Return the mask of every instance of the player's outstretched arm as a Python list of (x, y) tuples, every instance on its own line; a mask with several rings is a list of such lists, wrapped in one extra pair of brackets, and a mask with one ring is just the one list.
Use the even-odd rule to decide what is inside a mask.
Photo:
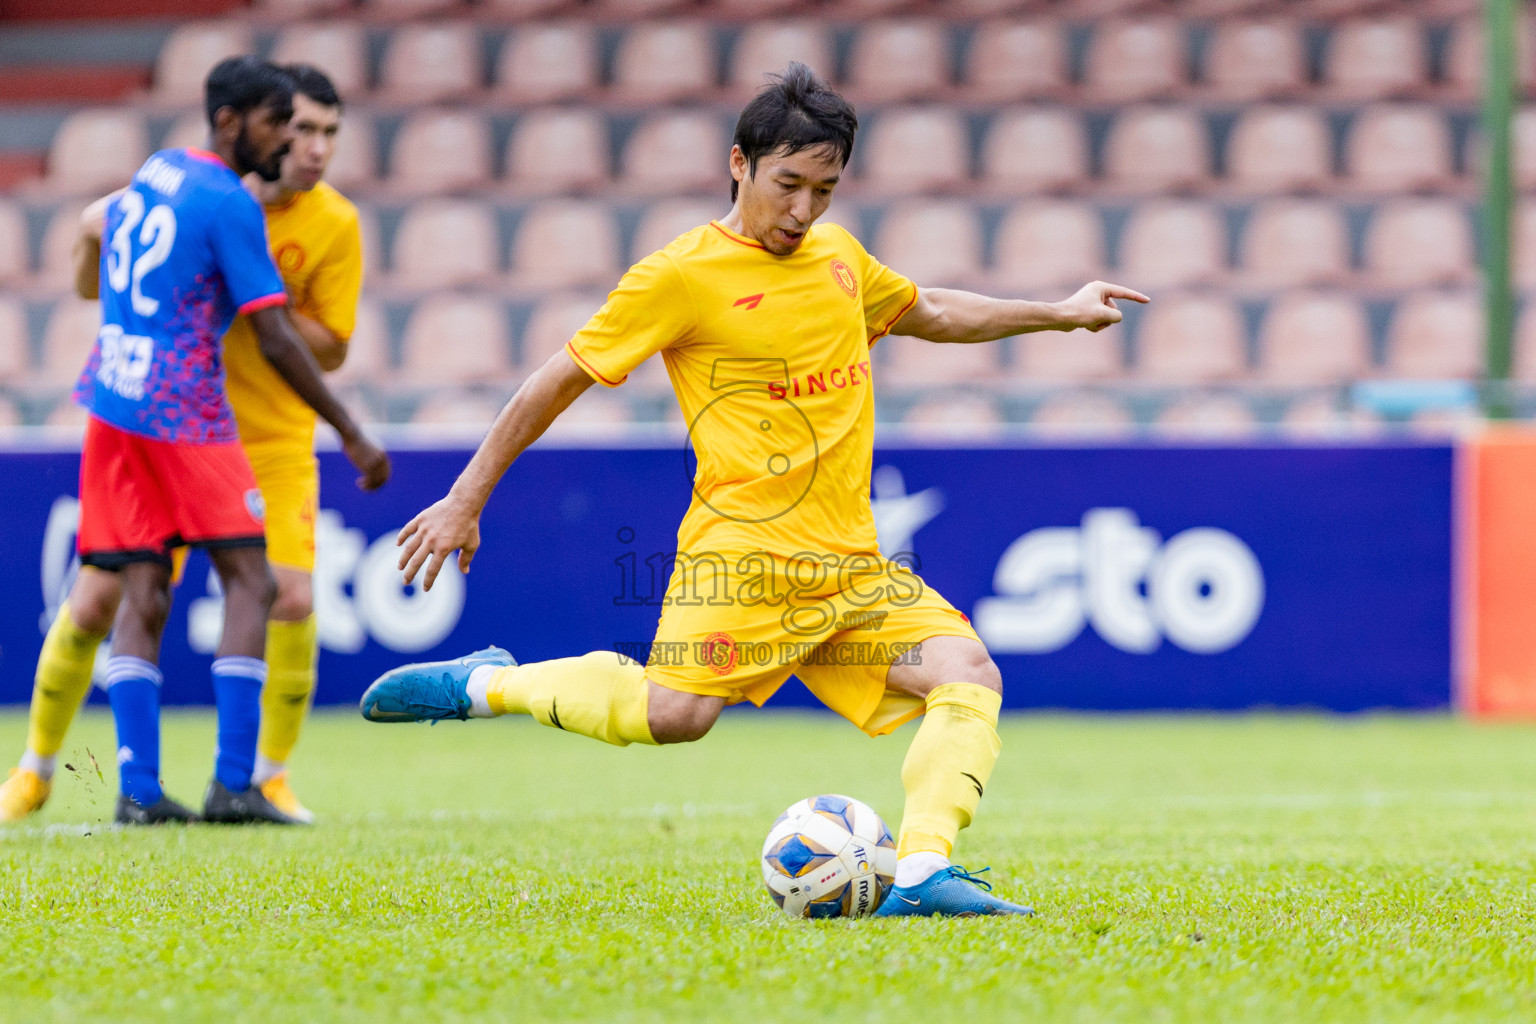
[(999, 299), (964, 291), (948, 289), (920, 289), (917, 302), (892, 329), (893, 334), (913, 336), (940, 343), (974, 343), (991, 341), (1017, 334), (1051, 330), (1069, 331), (1081, 328), (1096, 332), (1123, 319), (1115, 300), (1120, 299), (1144, 303), (1151, 300), (1139, 292), (1117, 285), (1096, 281), (1086, 285), (1069, 298), (1057, 303)]
[(74, 289), (77, 295), (84, 299), (99, 299), (101, 243), (104, 230), (107, 208), (111, 201), (125, 190), (119, 189), (91, 203), (81, 212), (79, 228), (72, 251), (72, 259), (74, 275)]
[(548, 428), (549, 424), (594, 382), (563, 350), (555, 354), (522, 384), (499, 414), (489, 432), (447, 496), (419, 514), (401, 530), (396, 543), (403, 548), (398, 564), (408, 584), (425, 568), (421, 586), (429, 591), (442, 567), (456, 550), (460, 571), (467, 572), (480, 543), (478, 519), (494, 488), (516, 458)]
[(277, 305), (249, 313), (262, 354), (299, 396), (338, 432), (347, 457), (360, 472), (358, 484), (363, 490), (373, 490), (383, 485), (389, 477), (391, 469), (387, 453), (367, 437), (321, 379), (319, 367), (308, 347), (293, 328), (285, 308)]

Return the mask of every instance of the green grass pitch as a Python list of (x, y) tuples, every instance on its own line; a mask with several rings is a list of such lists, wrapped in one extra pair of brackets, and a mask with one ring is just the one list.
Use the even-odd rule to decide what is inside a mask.
[[(706, 740), (690, 747), (614, 749), (517, 720), (436, 726), (372, 726), (343, 711), (315, 716), (294, 764), (297, 787), (323, 819), (312, 831), (199, 828), (123, 831), (105, 825), (114, 784), (109, 718), (89, 712), (69, 739), (54, 800), (36, 822), (0, 831), (0, 1020), (57, 1021), (871, 1021), (1526, 1021), (1536, 1018), (1536, 728), (1474, 725), (1443, 717), (1009, 717), (1001, 726), (1005, 753), (957, 859), (972, 868), (990, 864), (1001, 894), (1034, 903), (1036, 919), (814, 923), (783, 920), (760, 887), (757, 851), (773, 817), (796, 798), (840, 791), (868, 800), (895, 823), (901, 804), (899, 766), (913, 727), (878, 742), (829, 717), (732, 711)], [(185, 712), (166, 715), (166, 779), (173, 795), (199, 800), (212, 757), (212, 716)], [(0, 752), (20, 751), (25, 720), (13, 711), (0, 716)]]

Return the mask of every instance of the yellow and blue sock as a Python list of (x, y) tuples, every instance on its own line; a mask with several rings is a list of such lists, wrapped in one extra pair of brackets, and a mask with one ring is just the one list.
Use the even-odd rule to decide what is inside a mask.
[(20, 765), (46, 779), (52, 779), (56, 757), (75, 714), (90, 689), (97, 650), (105, 635), (83, 630), (73, 621), (67, 601), (61, 607), (49, 629), (38, 658), (28, 720), (27, 748)]
[(268, 675), (266, 663), (258, 658), (243, 656), (224, 656), (214, 660), (212, 670), (217, 717), (217, 740), (215, 776), (231, 792), (242, 792), (250, 788), (255, 761), (260, 717), (260, 693)]
[(109, 659), (107, 667), (108, 696), (115, 722), (118, 744), (117, 756), (121, 793), (142, 806), (151, 806), (163, 797), (159, 777), (160, 729), (160, 690), (163, 678), (157, 666), (137, 657), (118, 655)]
[(266, 658), (269, 674), (261, 693), (261, 717), (254, 782), (262, 784), (282, 771), (298, 739), (302, 725), (314, 697), (318, 649), (316, 620), (313, 614), (299, 621), (272, 621), (268, 623)]

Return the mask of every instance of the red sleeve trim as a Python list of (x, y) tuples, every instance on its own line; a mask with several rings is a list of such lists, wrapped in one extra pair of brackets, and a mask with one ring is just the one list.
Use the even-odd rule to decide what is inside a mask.
[(251, 300), (240, 306), (237, 311), (240, 315), (244, 315), (267, 308), (287, 303), (287, 294), (280, 292)]
[(913, 283), (913, 291), (911, 299), (901, 309), (887, 324), (882, 330), (870, 337), (868, 344), (870, 346), (888, 334), (915, 304), (920, 294), (917, 284)]
[(613, 381), (606, 377), (582, 357), (574, 348), (572, 344), (568, 342), (564, 349), (580, 367), (600, 383), (608, 387), (619, 387), (625, 380)]

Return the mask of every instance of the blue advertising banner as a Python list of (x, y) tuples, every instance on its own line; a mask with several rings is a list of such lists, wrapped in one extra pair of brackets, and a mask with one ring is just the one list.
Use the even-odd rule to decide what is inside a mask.
[[(912, 552), (923, 579), (971, 618), (1003, 671), (1007, 706), (1087, 709), (1440, 708), (1451, 703), (1453, 450), (1449, 445), (1275, 446), (1248, 447), (879, 447), (872, 499), (885, 553)], [(518, 462), (485, 511), (480, 554), (467, 577), (448, 570), (430, 594), (400, 586), (394, 535), (413, 514), (445, 493), (470, 454), (464, 450), (397, 451), (395, 479), (377, 495), (358, 492), (342, 456), (325, 452), (315, 591), (322, 646), (319, 702), (354, 702), (376, 674), (403, 661), (452, 656), (496, 642), (525, 662), (601, 649), (643, 650), (653, 635), (679, 520), (689, 503), (691, 462), (680, 443), (653, 447), (535, 447)], [(64, 452), (1, 452), (10, 542), (0, 553), (9, 588), (0, 600), (0, 702), (26, 701), (42, 634), (71, 579), (78, 456)], [(198, 553), (179, 588), (162, 655), (166, 703), (210, 703), (209, 656), (217, 642), (223, 608), (206, 559)], [(815, 703), (793, 683), (773, 703)]]

